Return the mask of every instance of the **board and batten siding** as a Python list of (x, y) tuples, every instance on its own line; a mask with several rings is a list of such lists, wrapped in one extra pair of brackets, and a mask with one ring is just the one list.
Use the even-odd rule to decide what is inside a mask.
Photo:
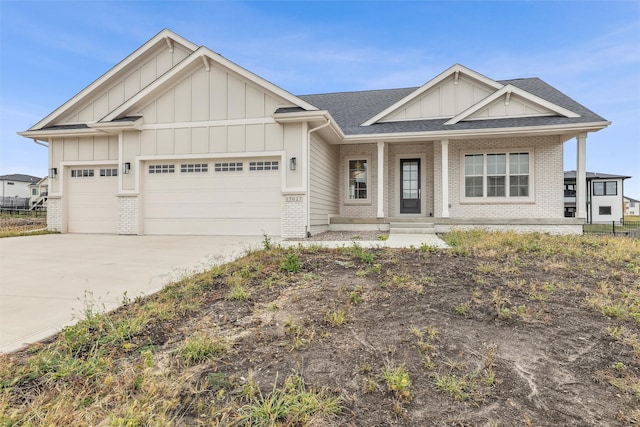
[[(104, 161), (111, 160), (118, 162), (118, 136), (114, 135), (98, 136), (66, 137), (53, 138), (50, 144), (51, 160), (51, 164), (55, 167), (59, 168), (59, 173), (61, 173), (60, 166), (60, 162)], [(60, 191), (59, 184), (59, 180), (50, 180), (50, 184), (49, 193), (56, 193)]]
[(411, 103), (382, 119), (381, 122), (401, 120), (407, 120), (422, 119), (440, 117), (450, 117), (460, 113), (481, 100), (487, 96), (495, 90), (486, 85), (475, 80), (460, 76), (457, 84), (454, 83), (454, 78), (450, 77), (444, 80)]
[(99, 93), (62, 118), (58, 123), (82, 123), (100, 120), (111, 111), (129, 99), (188, 56), (192, 52), (184, 47), (176, 44), (172, 53), (166, 45), (161, 45), (140, 58), (130, 67), (126, 67), (126, 73), (115, 75), (110, 83)]
[(339, 213), (339, 172), (338, 168), (340, 163), (339, 154), (339, 147), (328, 144), (316, 136), (312, 134), (310, 148), (310, 224), (313, 232), (327, 231), (329, 222), (329, 215)]

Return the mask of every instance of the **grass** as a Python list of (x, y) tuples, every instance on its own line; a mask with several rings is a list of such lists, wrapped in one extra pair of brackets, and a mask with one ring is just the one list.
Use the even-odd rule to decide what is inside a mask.
[[(637, 373), (640, 350), (639, 318), (640, 308), (640, 242), (622, 237), (523, 235), (474, 231), (448, 233), (444, 238), (453, 250), (423, 254), (416, 251), (414, 275), (408, 274), (399, 250), (364, 250), (355, 244), (342, 250), (321, 250), (319, 259), (300, 249), (286, 250), (267, 241), (263, 250), (250, 252), (243, 258), (172, 284), (153, 296), (132, 300), (124, 297), (122, 309), (109, 313), (87, 303), (76, 325), (64, 329), (59, 335), (20, 354), (0, 355), (0, 426), (27, 425), (344, 425), (354, 421), (354, 407), (368, 405), (403, 424), (403, 415), (418, 403), (428, 408), (430, 394), (450, 400), (452, 409), (464, 401), (483, 410), (485, 402), (495, 402), (494, 394), (508, 392), (504, 363), (495, 363), (498, 348), (490, 341), (454, 341), (451, 330), (438, 319), (480, 325), (486, 313), (493, 328), (526, 328), (533, 309), (540, 311), (535, 327), (543, 331), (545, 315), (570, 315), (570, 311), (557, 303), (562, 296), (575, 295), (577, 303), (571, 310), (585, 311), (602, 320), (602, 330), (596, 330), (594, 342), (605, 342), (609, 356), (592, 374), (594, 387), (607, 387), (632, 402), (640, 400), (640, 380)], [(430, 291), (449, 286), (449, 281), (424, 268), (426, 258), (463, 258), (461, 265), (468, 265), (465, 285), (449, 295), (443, 310), (436, 310)], [(373, 305), (382, 328), (387, 328), (394, 316), (406, 316), (391, 349), (364, 333), (360, 322)], [(331, 371), (345, 356), (340, 348), (360, 341), (364, 349), (349, 360), (352, 377), (331, 376)], [(325, 273), (347, 258), (367, 274), (354, 278), (352, 269), (337, 284), (326, 283)], [(393, 299), (424, 301), (424, 317), (417, 321), (414, 313), (398, 313), (384, 308)], [(316, 350), (334, 348), (335, 359), (316, 360)], [(550, 277), (533, 280), (525, 275), (533, 266)], [(631, 424), (640, 412), (627, 410), (623, 424)], [(269, 350), (269, 363), (254, 363), (253, 358)], [(589, 271), (588, 280), (569, 280), (573, 273)], [(419, 286), (426, 274), (432, 275), (422, 295)], [(571, 272), (565, 279), (552, 276), (555, 271)], [(243, 340), (251, 345), (247, 352), (237, 346)], [(292, 360), (285, 370), (278, 370), (282, 360)], [(308, 309), (303, 315), (297, 306)]]

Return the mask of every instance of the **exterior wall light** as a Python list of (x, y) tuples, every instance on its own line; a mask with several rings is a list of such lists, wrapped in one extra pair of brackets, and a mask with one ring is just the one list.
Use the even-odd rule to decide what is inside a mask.
[(292, 157), (290, 160), (290, 170), (294, 171), (295, 169), (296, 171), (296, 164), (297, 162), (296, 157)]
[(124, 162), (122, 166), (122, 170), (123, 174), (128, 174), (130, 171), (131, 167), (131, 163), (129, 162)]
[(50, 168), (49, 171), (49, 177), (52, 178), (56, 178), (57, 174), (57, 168)]

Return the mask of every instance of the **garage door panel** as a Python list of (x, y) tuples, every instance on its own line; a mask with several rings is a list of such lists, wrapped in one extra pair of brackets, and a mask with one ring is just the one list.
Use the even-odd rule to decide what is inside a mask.
[(71, 170), (92, 170), (93, 176), (76, 177), (69, 174), (66, 184), (66, 192), (68, 219), (67, 228), (69, 233), (116, 233), (118, 217), (117, 202), (117, 176), (99, 176), (100, 168), (88, 166), (73, 167)]
[(180, 172), (179, 163), (175, 167), (175, 173), (158, 175), (145, 173), (143, 187), (144, 197), (144, 234), (165, 234), (258, 235), (264, 233), (271, 235), (279, 235), (281, 219), (281, 171), (249, 171), (248, 164), (252, 159), (227, 161), (244, 163), (243, 171), (214, 172), (213, 162), (208, 163), (208, 173), (188, 173)]

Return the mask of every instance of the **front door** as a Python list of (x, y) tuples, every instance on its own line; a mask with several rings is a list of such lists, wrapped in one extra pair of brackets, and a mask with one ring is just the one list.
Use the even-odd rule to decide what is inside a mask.
[(420, 159), (401, 159), (400, 162), (400, 192), (401, 196), (400, 205), (400, 213), (421, 213), (420, 164)]

